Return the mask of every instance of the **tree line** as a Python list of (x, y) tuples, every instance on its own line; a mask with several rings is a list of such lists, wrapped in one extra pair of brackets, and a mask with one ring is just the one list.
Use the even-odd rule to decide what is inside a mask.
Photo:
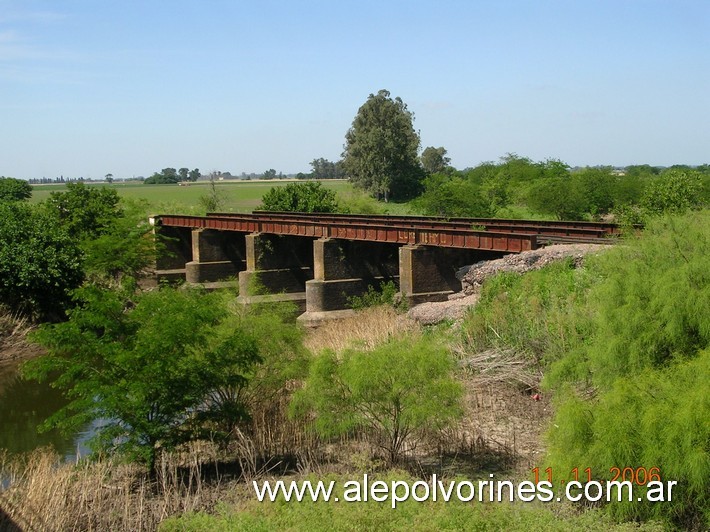
[(561, 219), (598, 219), (612, 213), (621, 219), (631, 222), (641, 221), (647, 214), (678, 210), (707, 204), (710, 197), (710, 164), (693, 167), (678, 164), (665, 169), (646, 165), (632, 165), (621, 170), (606, 166), (574, 168), (557, 159), (537, 161), (515, 154), (507, 154), (497, 162), (484, 162), (474, 168), (459, 170), (453, 167), (444, 147), (427, 146), (419, 155), (420, 137), (414, 126), (414, 116), (400, 97), (392, 98), (388, 90), (381, 90), (376, 94), (371, 94), (359, 109), (346, 136), (341, 161), (333, 162), (320, 158), (311, 162), (312, 172), (297, 177), (322, 179), (344, 177), (378, 200), (413, 201), (414, 208), (423, 214), (448, 217), (458, 216), (475, 217), (517, 217), (521, 214), (533, 214)]

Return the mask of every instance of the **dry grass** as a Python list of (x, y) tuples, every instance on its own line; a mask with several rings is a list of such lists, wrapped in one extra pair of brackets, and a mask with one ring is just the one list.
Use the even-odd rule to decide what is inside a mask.
[(420, 327), (405, 315), (397, 312), (391, 307), (384, 305), (359, 310), (354, 316), (324, 323), (317, 328), (310, 331), (305, 340), (306, 347), (313, 352), (317, 352), (323, 349), (330, 349), (338, 353), (350, 347), (356, 347), (367, 350), (372, 349), (392, 338), (401, 336), (406, 333), (415, 334), (420, 331)]
[(34, 327), (33, 323), (28, 318), (15, 314), (0, 306), (0, 360), (6, 360), (18, 358), (22, 358), (29, 354), (34, 354), (38, 351), (33, 345), (28, 343), (27, 337)]
[(507, 458), (508, 465), (522, 474), (536, 465), (544, 450), (542, 443), (542, 434), (552, 415), (552, 407), (547, 396), (538, 394), (542, 373), (540, 368), (529, 359), (511, 349), (490, 349), (480, 352), (471, 352), (470, 342), (460, 340), (453, 342), (452, 350), (459, 364), (458, 376), (465, 389), (464, 405), (465, 415), (458, 428), (458, 437), (463, 441), (482, 443), (487, 449), (494, 450)]
[(22, 530), (43, 531), (92, 531), (96, 530), (135, 531), (155, 530), (160, 522), (170, 516), (192, 511), (209, 510), (229, 492), (227, 483), (218, 480), (207, 483), (203, 479), (203, 465), (199, 458), (205, 456), (202, 451), (191, 449), (184, 453), (165, 456), (159, 465), (158, 477), (152, 480), (139, 465), (120, 463), (109, 459), (92, 462), (84, 461), (77, 464), (61, 464), (56, 454), (46, 449), (41, 449), (23, 457), (0, 456), (0, 473), (10, 481), (10, 487), (0, 492), (0, 507)]

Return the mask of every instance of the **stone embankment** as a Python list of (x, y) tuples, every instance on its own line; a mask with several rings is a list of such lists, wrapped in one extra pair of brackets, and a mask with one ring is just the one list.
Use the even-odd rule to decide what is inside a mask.
[(478, 302), (480, 289), (485, 280), (499, 273), (506, 272), (524, 273), (539, 269), (553, 262), (571, 258), (576, 266), (581, 264), (585, 255), (610, 248), (606, 245), (588, 244), (564, 244), (550, 246), (517, 254), (510, 254), (500, 259), (483, 261), (461, 268), (455, 276), (462, 282), (462, 292), (450, 295), (448, 301), (420, 304), (410, 310), (408, 314), (411, 318), (423, 324), (434, 324), (446, 320), (457, 320), (463, 317), (467, 309)]

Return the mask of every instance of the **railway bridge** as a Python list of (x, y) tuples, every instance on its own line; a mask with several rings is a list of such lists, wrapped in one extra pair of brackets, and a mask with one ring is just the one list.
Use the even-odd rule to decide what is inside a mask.
[(307, 320), (322, 313), (347, 309), (349, 298), (366, 292), (368, 287), (389, 281), (394, 281), (409, 305), (430, 301), (441, 301), (462, 288), (454, 273), (462, 266), (536, 248), (553, 243), (572, 242), (610, 243), (620, 232), (615, 224), (586, 222), (563, 222), (474, 218), (447, 219), (415, 216), (384, 216), (256, 211), (251, 214), (209, 213), (205, 216), (161, 215), (151, 218), (156, 234), (162, 236), (165, 250), (156, 260), (157, 279), (209, 285), (239, 276), (239, 299), (246, 303), (265, 297), (296, 302)]

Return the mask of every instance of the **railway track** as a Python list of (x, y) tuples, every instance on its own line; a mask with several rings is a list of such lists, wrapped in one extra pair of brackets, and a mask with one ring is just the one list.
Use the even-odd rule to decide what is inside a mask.
[[(253, 211), (252, 216), (275, 221), (298, 223), (316, 218), (321, 222), (335, 224), (343, 223), (367, 226), (378, 226), (387, 225), (399, 228), (437, 230), (459, 229), (464, 230), (475, 230), (496, 233), (538, 235), (538, 243), (580, 242), (593, 243), (605, 238), (613, 241), (620, 233), (619, 228), (616, 224), (578, 221), (569, 222), (549, 221), (513, 220), (486, 218), (462, 218), (448, 219), (432, 217), (408, 216), (359, 215), (322, 213), (312, 214), (269, 211)], [(207, 217), (230, 218), (238, 218), (245, 215), (229, 213), (208, 213)]]
[(420, 245), (506, 252), (520, 252), (537, 248), (537, 234), (533, 233), (477, 230), (468, 225), (446, 224), (442, 223), (430, 224), (421, 224), (342, 217), (323, 217), (318, 214), (312, 215), (274, 215), (265, 213), (249, 214), (226, 214), (212, 213), (207, 216), (163, 215), (155, 217), (154, 222), (158, 226), (252, 233), (257, 232), (269, 234), (297, 236), (315, 238), (330, 238), (398, 244), (403, 245)]
[(445, 219), (436, 217), (364, 215), (256, 211), (250, 214), (221, 213), (215, 212), (202, 216), (162, 215), (156, 218), (158, 225), (196, 229), (201, 228), (222, 231), (250, 232), (318, 238), (331, 238), (411, 245), (420, 245), (518, 253), (554, 243), (612, 243), (619, 234), (619, 227), (611, 223), (514, 220), (483, 218), (465, 218)]

